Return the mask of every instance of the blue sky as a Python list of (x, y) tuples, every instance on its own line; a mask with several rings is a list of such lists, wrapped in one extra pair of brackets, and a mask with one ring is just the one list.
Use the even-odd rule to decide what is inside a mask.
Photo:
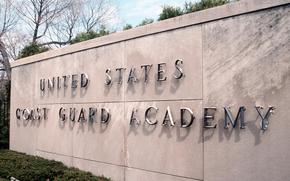
[(158, 19), (158, 15), (160, 14), (163, 5), (169, 5), (182, 7), (184, 4), (186, 0), (119, 0), (115, 0), (116, 5), (118, 10), (117, 13), (119, 21), (120, 26), (123, 26), (128, 23), (134, 26), (138, 25), (144, 18), (151, 18), (155, 20)]

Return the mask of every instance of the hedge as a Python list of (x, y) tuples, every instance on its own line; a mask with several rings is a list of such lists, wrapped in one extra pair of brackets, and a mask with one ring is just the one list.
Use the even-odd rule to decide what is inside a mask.
[(56, 180), (67, 181), (108, 181), (111, 180), (102, 176), (98, 177), (93, 175), (89, 172), (80, 171), (79, 169), (75, 168), (69, 168), (65, 166), (60, 162), (48, 160), (42, 158), (37, 156), (32, 156), (17, 152), (8, 150), (0, 150), (0, 181), (5, 180), (10, 180), (11, 176), (21, 181), (52, 181)]

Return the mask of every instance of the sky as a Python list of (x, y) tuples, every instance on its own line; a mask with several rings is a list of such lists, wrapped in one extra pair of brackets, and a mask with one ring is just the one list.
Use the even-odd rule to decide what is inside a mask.
[[(134, 26), (138, 25), (143, 19), (147, 18), (151, 18), (155, 20), (155, 22), (158, 18), (159, 13), (160, 14), (162, 10), (162, 6), (167, 5), (183, 7), (184, 4), (186, 0), (115, 0), (114, 3), (116, 4), (117, 10), (118, 19), (120, 26), (124, 26), (126, 24), (130, 24)], [(187, 0), (189, 3), (189, 1), (193, 2), (195, 0)]]

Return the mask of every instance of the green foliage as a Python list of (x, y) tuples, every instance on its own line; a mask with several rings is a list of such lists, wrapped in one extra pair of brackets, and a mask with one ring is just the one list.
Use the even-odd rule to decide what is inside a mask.
[(132, 29), (133, 28), (131, 24), (127, 24), (123, 27), (123, 31), (124, 30)]
[(184, 7), (183, 13), (184, 11), (185, 15), (186, 13), (190, 13), (196, 11), (194, 10), (195, 8), (195, 3), (189, 2), (185, 2)]
[(73, 181), (88, 181), (86, 180), (95, 181), (109, 181), (109, 179), (102, 177), (93, 176), (91, 173), (82, 171), (78, 169), (74, 168), (68, 168), (60, 162), (55, 161), (51, 161), (35, 156), (31, 156), (16, 152), (7, 150), (0, 150), (0, 178), (5, 179), (10, 179), (11, 176), (19, 180), (24, 181), (45, 181), (49, 180), (54, 181), (52, 180)]
[(159, 21), (171, 18), (182, 15), (184, 14), (202, 10), (210, 8), (217, 6), (223, 5), (228, 3), (232, 1), (230, 0), (200, 0), (200, 1), (195, 3), (191, 2), (185, 2), (185, 4), (183, 10), (179, 7), (167, 6), (163, 6), (163, 8), (161, 13), (159, 16)]
[(183, 13), (184, 12), (180, 9), (182, 8), (170, 6), (165, 5), (167, 6), (163, 6), (163, 8), (161, 14), (160, 14), (158, 19), (159, 21), (171, 18), (182, 15)]
[(184, 6), (184, 13), (189, 13), (202, 10), (218, 6), (226, 4), (230, 2), (230, 0), (201, 0), (201, 1), (194, 3), (190, 2), (186, 2)]
[(154, 20), (150, 18), (146, 18), (143, 20), (142, 21), (137, 27), (140, 26), (142, 26), (153, 23), (154, 21)]
[(71, 44), (72, 44), (88, 40), (95, 38), (99, 36), (97, 32), (93, 31), (88, 31), (90, 32), (84, 32), (77, 34), (75, 38), (71, 40)]
[(98, 32), (94, 31), (84, 32), (77, 34), (76, 37), (71, 40), (71, 44), (79, 43), (80, 42), (85, 41), (99, 37), (104, 36), (110, 34), (110, 31), (107, 30), (105, 26), (101, 26), (100, 30)]
[(99, 37), (104, 36), (110, 34), (110, 31), (106, 29), (106, 27), (102, 25), (100, 28), (99, 32), (98, 33)]
[(0, 149), (5, 149), (9, 148), (9, 113), (10, 103), (9, 105), (10, 99), (10, 81), (8, 80), (0, 80)]
[(19, 54), (19, 58), (22, 58), (30, 56), (44, 52), (49, 50), (49, 48), (41, 45), (37, 43), (32, 43), (26, 46), (21, 50)]
[[(9, 123), (8, 125), (9, 121), (9, 117), (8, 116), (6, 117), (1, 117), (0, 130), (0, 149), (7, 149), (9, 146)], [(0, 109), (1, 113), (0, 114), (3, 115), (3, 106), (2, 104)]]

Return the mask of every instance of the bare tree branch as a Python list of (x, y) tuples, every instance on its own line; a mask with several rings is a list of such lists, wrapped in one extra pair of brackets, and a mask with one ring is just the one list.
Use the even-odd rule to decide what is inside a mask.
[(0, 3), (0, 65), (1, 63), (4, 67), (8, 78), (10, 81), (11, 75), (10, 64), (9, 59), (9, 55), (7, 51), (6, 47), (3, 40), (3, 36), (6, 34), (15, 26), (16, 22), (16, 16), (13, 10), (11, 0), (2, 0)]
[(29, 44), (30, 40), (29, 38), (30, 38), (25, 32), (21, 32), (23, 31), (17, 29), (17, 27), (7, 33), (3, 36), (3, 41), (6, 46), (7, 51), (9, 55), (10, 59), (16, 60), (18, 57), (19, 52), (25, 47), (25, 45)]
[[(17, 7), (17, 6), (14, 7), (17, 11), (22, 20), (22, 26), (30, 29), (29, 33), (31, 38), (31, 43), (37, 43), (41, 45), (55, 47), (60, 47), (69, 44), (78, 32), (87, 32), (92, 30), (97, 31), (104, 23), (104, 22), (108, 21), (111, 14), (110, 0), (16, 0), (21, 2), (21, 6)], [(8, 40), (9, 44), (13, 45), (13, 41)]]
[(99, 26), (103, 24), (109, 16), (110, 12), (110, 4), (108, 0), (83, 0), (84, 7), (81, 15), (81, 20), (84, 28), (86, 32), (88, 32), (94, 30)]
[(9, 81), (10, 79), (11, 81), (11, 69), (9, 60), (9, 56), (3, 41), (1, 39), (0, 41), (0, 51), (2, 58), (0, 58), (0, 62), (4, 67)]
[(56, 19), (60, 16), (63, 11), (70, 6), (72, 0), (68, 0), (64, 1), (65, 0), (32, 0), (26, 1), (28, 0), (23, 0), (21, 8), (17, 8), (18, 11), (22, 18), (32, 29), (33, 31), (32, 40), (33, 44), (46, 35), (48, 30)]
[(0, 38), (13, 27), (16, 23), (17, 19), (15, 13), (14, 13), (12, 8), (12, 4), (10, 0), (3, 0), (3, 2), (0, 2)]

